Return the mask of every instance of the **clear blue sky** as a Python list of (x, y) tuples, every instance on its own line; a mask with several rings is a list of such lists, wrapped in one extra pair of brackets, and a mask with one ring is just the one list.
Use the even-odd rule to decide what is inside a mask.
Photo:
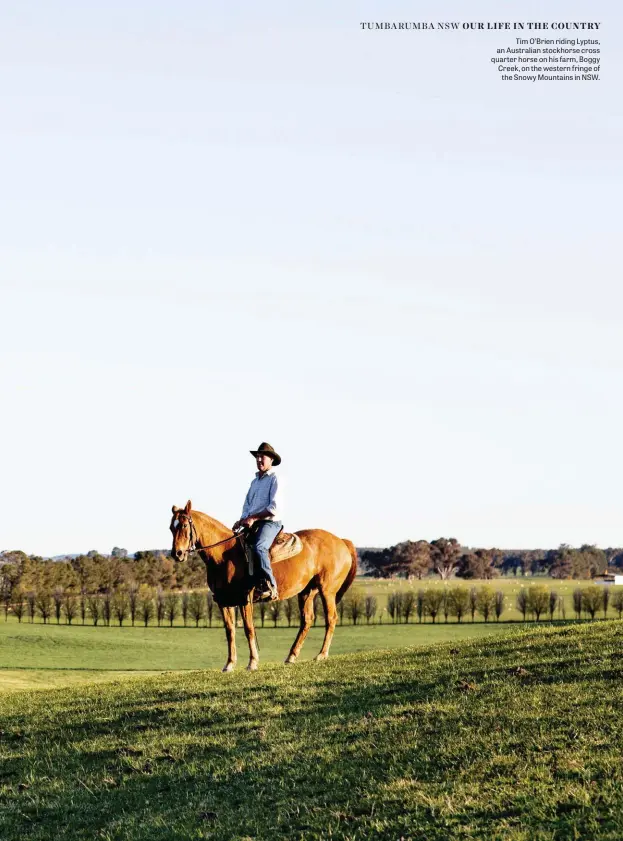
[[(238, 515), (255, 465), (247, 451), (266, 439), (281, 452), (287, 491), (286, 528), (324, 527), (365, 546), (450, 535), (467, 545), (522, 547), (593, 543), (623, 545), (622, 429), (623, 295), (621, 288), (622, 36), (619, 4), (546, 2), (450, 4), (289, 2), (42, 2), (26, 2), (0, 9), (0, 146), (3, 164), (0, 197), (0, 387), (1, 391), (0, 546), (44, 554), (167, 546), (170, 506), (192, 498), (194, 506), (230, 524)], [(488, 57), (513, 34), (432, 32), (361, 33), (359, 20), (600, 20), (603, 57), (600, 83), (502, 83)]]

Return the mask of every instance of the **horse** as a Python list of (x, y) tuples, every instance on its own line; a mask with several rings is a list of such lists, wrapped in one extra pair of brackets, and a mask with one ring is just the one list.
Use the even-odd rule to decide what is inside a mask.
[[(228, 656), (223, 671), (230, 672), (235, 668), (237, 660), (235, 636), (235, 611), (237, 606), (241, 614), (250, 654), (247, 670), (256, 671), (260, 662), (253, 617), (253, 605), (249, 600), (249, 587), (246, 556), (238, 534), (207, 514), (192, 509), (189, 499), (184, 509), (173, 506), (170, 527), (173, 537), (171, 556), (176, 562), (183, 562), (192, 551), (198, 551), (206, 567), (208, 585), (222, 614), (228, 646)], [(322, 647), (315, 660), (327, 659), (337, 619), (336, 606), (353, 582), (357, 569), (357, 552), (352, 542), (321, 529), (308, 529), (297, 532), (303, 547), (299, 554), (272, 564), (280, 601), (298, 595), (300, 615), (300, 628), (285, 662), (289, 664), (296, 662), (305, 639), (314, 620), (314, 598), (319, 593), (325, 616), (325, 634)]]

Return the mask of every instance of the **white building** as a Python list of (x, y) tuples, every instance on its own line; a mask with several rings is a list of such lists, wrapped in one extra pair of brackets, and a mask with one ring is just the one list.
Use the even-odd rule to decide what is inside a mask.
[(623, 585), (623, 574), (607, 573), (600, 576), (595, 577), (594, 581), (598, 584), (611, 585)]

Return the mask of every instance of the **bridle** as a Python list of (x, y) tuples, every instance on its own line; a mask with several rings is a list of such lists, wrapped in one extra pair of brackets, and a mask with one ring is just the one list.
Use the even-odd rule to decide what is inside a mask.
[(197, 545), (197, 532), (191, 515), (184, 512), (177, 512), (176, 517), (181, 523), (182, 518), (184, 518), (188, 521), (190, 532), (190, 538), (187, 553), (190, 554), (197, 551), (210, 549), (226, 543), (232, 540), (237, 540), (243, 536), (243, 530), (236, 532), (231, 536), (215, 543), (208, 545)]

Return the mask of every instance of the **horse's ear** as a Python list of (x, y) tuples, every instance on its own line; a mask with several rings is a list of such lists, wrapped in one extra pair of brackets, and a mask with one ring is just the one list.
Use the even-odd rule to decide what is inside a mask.
[(190, 514), (192, 509), (192, 505), (191, 500), (188, 500), (185, 508), (185, 512), (186, 514)]
[(172, 513), (175, 514), (180, 510), (176, 505), (173, 505), (172, 508)]

